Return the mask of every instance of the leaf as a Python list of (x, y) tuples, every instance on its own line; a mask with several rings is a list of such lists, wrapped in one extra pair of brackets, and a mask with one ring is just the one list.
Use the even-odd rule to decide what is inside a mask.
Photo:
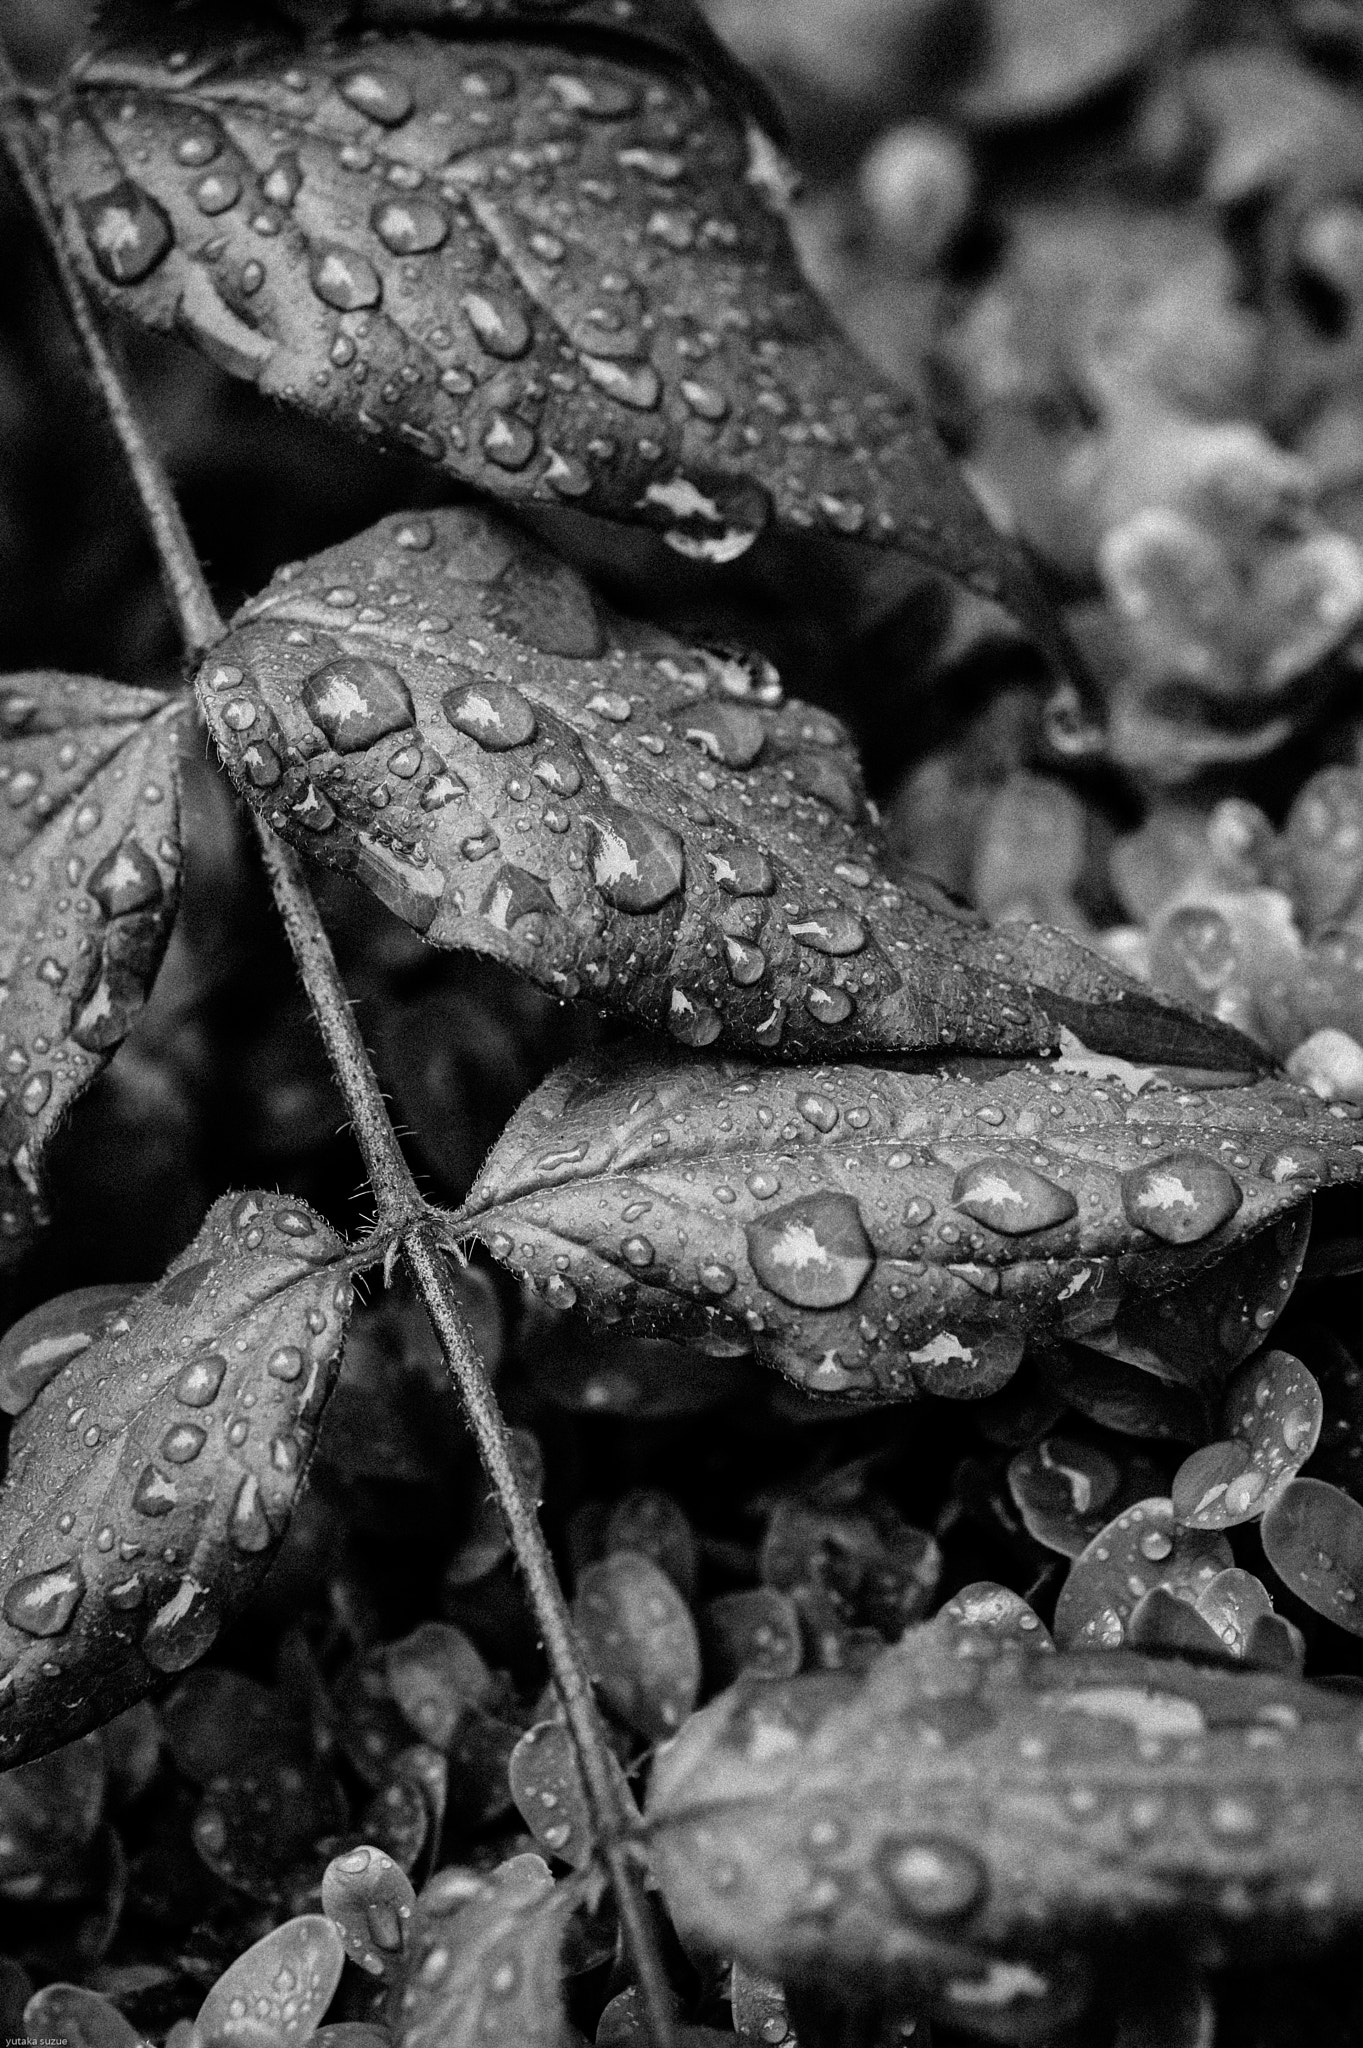
[(992, 1581), (975, 1581), (962, 1588), (939, 1612), (938, 1624), (984, 1634), (992, 1643), (1006, 1643), (1030, 1654), (1054, 1653), (1054, 1640), (1030, 1604), (1011, 1589)]
[(1125, 1509), (1094, 1537), (1075, 1561), (1058, 1597), (1054, 1622), (1055, 1641), (1063, 1649), (1118, 1649), (1127, 1638), (1132, 1615), (1142, 1598), (1157, 1586), (1194, 1604), (1218, 1574), (1233, 1565), (1232, 1553), (1223, 1535), (1182, 1527), (1175, 1521), (1172, 1501), (1154, 1496)]
[(1280, 1579), (1313, 1611), (1354, 1635), (1363, 1635), (1363, 1507), (1330, 1482), (1312, 1478), (1293, 1478), (1259, 1525), (1266, 1557)]
[(323, 1875), (321, 1893), (323, 1910), (335, 1924), (350, 1958), (372, 1975), (388, 1976), (401, 1964), (416, 1903), (415, 1893), (405, 1872), (381, 1849), (363, 1843), (333, 1858)]
[(480, 1652), (464, 1632), (446, 1621), (424, 1622), (402, 1640), (385, 1646), (384, 1659), (389, 1689), (401, 1713), (420, 1737), (436, 1748), (447, 1749), (469, 1707), (487, 1706), (493, 1694), (493, 1678)]
[[(511, 1755), (508, 1772), (511, 1794), (518, 1812), (545, 1853), (578, 1868), (590, 1862), (596, 1845), (589, 1806), (572, 1738), (564, 1722), (554, 1719), (537, 1722), (522, 1736)], [(623, 1774), (608, 1751), (612, 1773), (622, 1794), (628, 1790)]]
[(789, 1595), (765, 1585), (723, 1594), (709, 1601), (701, 1611), (700, 1624), (707, 1674), (718, 1686), (728, 1684), (745, 1672), (758, 1677), (778, 1679), (792, 1676), (799, 1670), (803, 1653), (798, 1611)]
[(904, 549), (1010, 605), (1049, 638), (1051, 621), (1017, 550), (993, 531), (914, 399), (890, 392), (844, 339), (800, 274), (783, 220), (783, 176), (771, 145), (697, 75), (649, 51), (562, 37), (540, 7), (498, 8), (487, 37), (406, 26), (429, 9), (386, 8), (382, 42), (343, 33), (303, 45), (288, 32), (241, 34), (208, 9), (181, 9), (123, 47), (106, 40), (80, 67), (48, 125), (53, 183), (89, 281), (107, 302), (149, 325), (185, 335), (229, 372), (343, 427), (419, 455), (490, 495), (559, 504), (657, 526), (682, 553), (722, 564), (740, 555), (770, 520)]
[(396, 2048), (566, 2048), (569, 2037), (563, 2007), (560, 1956), (566, 1922), (577, 1896), (568, 1886), (556, 1886), (544, 1860), (533, 1853), (513, 1856), (481, 1880), (454, 1868), (443, 1869), (420, 1895), (404, 1969), (393, 1979), (387, 2010)]
[(29, 1999), (24, 2010), (24, 2024), (31, 2037), (55, 2048), (59, 2043), (68, 2048), (139, 2048), (142, 2038), (110, 1999), (79, 1984), (55, 1982), (44, 1986)]
[(339, 1238), (303, 1205), (270, 1194), (221, 1198), (193, 1242), (164, 1275), (44, 1387), (13, 1427), (0, 1506), (0, 1758), (9, 1764), (39, 1753), (106, 1719), (200, 1657), (262, 1579), (287, 1525), (339, 1360), (352, 1295)]
[(1008, 1486), (1014, 1504), (1029, 1534), (1039, 1543), (1070, 1558), (1076, 1557), (1121, 1508), (1153, 1494), (1166, 1477), (1146, 1455), (1071, 1429), (1053, 1431), (1017, 1453), (1008, 1465)]
[(571, 1609), (589, 1668), (610, 1708), (629, 1726), (650, 1741), (673, 1734), (695, 1705), (701, 1678), (700, 1645), (690, 1611), (670, 1579), (653, 1560), (638, 1553), (618, 1551), (583, 1570)]
[(294, 2048), (304, 2048), (324, 2016), (341, 1976), (346, 1954), (339, 1934), (329, 1917), (310, 1913), (285, 1921), (243, 1953), (218, 1979), (201, 2006), (194, 2023), (194, 2040), (205, 2048), (265, 2048), (286, 2038)]
[(1357, 1700), (1291, 1678), (1120, 1655), (1034, 1655), (931, 1625), (912, 1631), (859, 1681), (807, 1676), (776, 1685), (739, 1684), (697, 1714), (654, 1763), (646, 1815), (655, 1873), (682, 1941), (797, 1989), (814, 1984), (900, 2012), (923, 2000), (929, 2017), (1006, 2040), (1051, 2038), (1087, 2004), (1090, 1956), (1100, 1959), (1104, 1995), (1159, 1954), (1163, 1972), (1185, 1957), (1264, 1967), (1278, 1957), (1297, 1965), (1363, 1920), (1362, 1803), (1356, 1744), (1363, 1721)]
[(559, 997), (582, 995), (700, 1047), (717, 1041), (789, 1056), (835, 1048), (1029, 1050), (1058, 1044), (1063, 1023), (1092, 1041), (1244, 1069), (1260, 1058), (1238, 1034), (1148, 997), (1065, 936), (1022, 926), (991, 930), (889, 882), (850, 737), (827, 713), (785, 698), (764, 658), (698, 647), (608, 611), (565, 563), (483, 510), (449, 507), (429, 515), (397, 516), (281, 575), (243, 610), (198, 677), (204, 714), (239, 790), (274, 827), (317, 860), (350, 872), (438, 947), (469, 947), (512, 965)]
[(192, 1843), (201, 1863), (224, 1884), (277, 1913), (288, 1911), (290, 1903), (316, 1897), (316, 1888), (330, 1848), (347, 1824), (348, 1809), (339, 1781), (328, 1763), (310, 1757), (298, 1762), (276, 1748), (265, 1750), (210, 1779), (192, 1822)]
[(29, 1406), (44, 1386), (69, 1362), (89, 1347), (140, 1289), (130, 1284), (104, 1284), (79, 1288), (40, 1305), (11, 1325), (0, 1340), (0, 1412), (16, 1416)]
[(1314, 1451), (1320, 1434), (1323, 1412), (1321, 1390), (1305, 1365), (1285, 1351), (1269, 1350), (1241, 1370), (1227, 1388), (1221, 1419), (1226, 1436), (1195, 1451), (1176, 1472), (1171, 1490), (1176, 1518), (1184, 1525), (1204, 1529), (1226, 1528), (1259, 1518), (1281, 1494)]
[(845, 1066), (784, 1069), (715, 1061), (672, 1062), (649, 1051), (615, 1049), (558, 1070), (521, 1108), (490, 1155), (458, 1223), (557, 1300), (675, 1336), (743, 1338), (808, 1390), (850, 1397), (976, 1396), (994, 1391), (1014, 1374), (1027, 1336), (1092, 1325), (1128, 1297), (1152, 1296), (1209, 1267), (1279, 1219), (1301, 1211), (1312, 1184), (1357, 1178), (1363, 1163), (1354, 1124), (1276, 1078), (1203, 1092), (1181, 1086), (1087, 1082), (1054, 1066), (961, 1063), (928, 1073)]
[(30, 673), (0, 678), (0, 776), (7, 798), (0, 819), (0, 860), (6, 873), (0, 912), (0, 977), (6, 993), (0, 1033), (0, 1266), (12, 1262), (43, 1215), (39, 1177), (42, 1154), (66, 1112), (117, 1049), (145, 1000), (169, 937), (178, 894), (180, 861), (178, 749), (186, 707), (180, 698), (83, 677)]

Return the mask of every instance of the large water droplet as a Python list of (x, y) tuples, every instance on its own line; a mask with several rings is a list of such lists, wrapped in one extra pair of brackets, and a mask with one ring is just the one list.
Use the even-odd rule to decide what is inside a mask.
[(63, 1564), (21, 1577), (7, 1589), (0, 1610), (11, 1625), (24, 1633), (38, 1637), (56, 1637), (66, 1630), (86, 1589), (79, 1561), (72, 1560)]
[(408, 729), (416, 722), (412, 700), (401, 674), (391, 665), (361, 657), (342, 657), (314, 671), (304, 682), (299, 693), (311, 717), (339, 753), (362, 750), (394, 732)]
[(634, 364), (603, 356), (584, 354), (578, 358), (592, 382), (615, 401), (637, 410), (650, 411), (656, 408), (661, 397), (661, 379), (651, 363)]
[(236, 1549), (246, 1554), (258, 1554), (270, 1548), (274, 1540), (273, 1532), (264, 1512), (258, 1480), (254, 1474), (248, 1472), (240, 1480), (229, 1518), (228, 1528), (231, 1542)]
[(124, 838), (92, 871), (87, 884), (90, 893), (108, 917), (112, 918), (148, 908), (160, 901), (163, 893), (161, 877), (153, 861), (134, 838)]
[(865, 928), (855, 914), (841, 908), (818, 911), (788, 925), (790, 935), (800, 943), (827, 956), (840, 957), (855, 954), (865, 946), (867, 936)]
[(388, 199), (378, 203), (371, 216), (373, 226), (380, 239), (395, 255), (406, 256), (434, 251), (443, 245), (450, 233), (450, 220), (442, 208), (428, 199)]
[(742, 769), (751, 765), (762, 751), (766, 734), (764, 722), (758, 713), (733, 703), (720, 702), (700, 705), (688, 711), (679, 722), (684, 738), (699, 747), (713, 759), (730, 768)]
[(770, 862), (758, 847), (745, 844), (706, 852), (705, 858), (722, 890), (734, 896), (769, 895), (775, 890), (776, 877)]
[(1130, 1222), (1166, 1242), (1177, 1245), (1200, 1241), (1234, 1217), (1243, 1199), (1239, 1185), (1221, 1164), (1192, 1152), (1176, 1152), (1124, 1173), (1121, 1184), (1123, 1207)]
[(821, 1025), (831, 1027), (844, 1022), (853, 1014), (855, 1003), (849, 992), (842, 988), (815, 984), (807, 989), (804, 1000), (806, 1011)]
[(1001, 1157), (990, 1156), (973, 1163), (958, 1175), (952, 1191), (953, 1204), (972, 1218), (1003, 1234), (1019, 1235), (1056, 1226), (1076, 1216), (1078, 1204), (1074, 1194), (1028, 1167)]
[(526, 467), (534, 455), (538, 444), (534, 431), (514, 415), (496, 412), (481, 437), (480, 446), (488, 460), (511, 473)]
[(901, 1909), (911, 1918), (932, 1921), (954, 1918), (975, 1906), (983, 1897), (987, 1884), (987, 1868), (972, 1850), (944, 1835), (887, 1836), (876, 1855), (877, 1872)]
[(142, 1654), (155, 1669), (169, 1674), (183, 1670), (203, 1656), (218, 1634), (221, 1619), (216, 1599), (210, 1588), (187, 1574), (153, 1617), (141, 1641)]
[(314, 254), (310, 267), (310, 278), (313, 290), (324, 303), (339, 311), (353, 311), (377, 306), (382, 298), (382, 280), (372, 264), (356, 252), (334, 245), (319, 250)]
[(713, 1044), (720, 1035), (723, 1020), (708, 1002), (679, 988), (674, 988), (670, 996), (667, 1023), (670, 1034), (680, 1043), (698, 1049)]
[(514, 299), (485, 292), (466, 293), (461, 302), (464, 313), (477, 340), (487, 353), (504, 360), (515, 360), (526, 354), (532, 343), (532, 331), (524, 312)]
[(856, 1201), (846, 1194), (827, 1192), (806, 1196), (746, 1226), (749, 1261), (756, 1276), (778, 1297), (798, 1307), (829, 1308), (851, 1301), (874, 1266), (874, 1254)]
[(201, 1408), (212, 1404), (220, 1389), (227, 1369), (227, 1358), (219, 1352), (192, 1358), (180, 1370), (173, 1384), (173, 1391), (177, 1400), (192, 1408)]
[(414, 104), (413, 95), (405, 80), (390, 70), (377, 67), (363, 67), (351, 71), (338, 80), (338, 92), (349, 104), (375, 122), (388, 127), (400, 126), (412, 113)]
[(729, 976), (736, 985), (745, 987), (753, 985), (760, 981), (767, 968), (766, 956), (758, 946), (734, 937), (725, 937), (724, 945)]
[(591, 866), (593, 878), (604, 899), (618, 909), (638, 913), (655, 909), (683, 887), (684, 855), (682, 840), (670, 827), (646, 814), (621, 808), (610, 813), (605, 819), (591, 821)]
[(525, 697), (510, 685), (495, 679), (473, 682), (447, 691), (442, 698), (442, 707), (449, 724), (488, 751), (499, 752), (525, 745), (535, 737), (538, 727), (535, 711)]
[(157, 267), (173, 245), (174, 237), (169, 216), (157, 200), (131, 180), (124, 180), (91, 200), (78, 202), (78, 211), (96, 266), (110, 282), (124, 286), (139, 283)]

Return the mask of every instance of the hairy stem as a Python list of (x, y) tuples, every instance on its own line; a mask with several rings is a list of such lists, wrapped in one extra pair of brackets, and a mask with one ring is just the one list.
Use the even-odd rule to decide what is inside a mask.
[[(435, 1331), (501, 1509), (574, 1745), (628, 1946), (658, 2048), (670, 2048), (670, 1998), (631, 1841), (640, 1828), (634, 1803), (614, 1771), (588, 1674), (536, 1510), (511, 1457), (507, 1427), (464, 1315), (437, 1226), (401, 1150), (302, 864), (294, 852), (257, 817), (253, 820), (278, 909), (354, 1131), (378, 1209), (380, 1231), (395, 1245)], [(0, 40), (0, 155), (10, 168), (40, 230), (81, 348), (134, 483), (186, 651), (192, 658), (205, 655), (227, 630), (209, 589), (166, 473), (148, 441), (94, 314), (43, 178), (22, 91)]]

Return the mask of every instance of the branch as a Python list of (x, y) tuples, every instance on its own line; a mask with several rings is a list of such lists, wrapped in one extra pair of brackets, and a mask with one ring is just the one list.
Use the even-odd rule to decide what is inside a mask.
[[(594, 1825), (657, 2048), (671, 2048), (670, 1997), (637, 1864), (638, 1812), (616, 1776), (582, 1653), (536, 1512), (510, 1454), (507, 1428), (467, 1323), (432, 1213), (423, 1199), (400, 1147), (301, 862), (253, 813), (262, 855), (289, 942), (347, 1109), (378, 1209), (380, 1234), (396, 1247), (435, 1330), (490, 1482), (497, 1496), (575, 1748)], [(151, 447), (91, 307), (40, 169), (21, 86), (0, 40), (0, 148), (38, 227), (83, 353), (136, 489), (187, 655), (202, 657), (226, 632), (165, 472)]]

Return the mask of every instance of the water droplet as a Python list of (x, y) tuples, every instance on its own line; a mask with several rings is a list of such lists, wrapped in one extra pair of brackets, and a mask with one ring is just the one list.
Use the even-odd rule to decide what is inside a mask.
[(52, 1093), (52, 1076), (44, 1071), (32, 1074), (21, 1089), (19, 1101), (24, 1111), (29, 1116), (37, 1116), (46, 1105)]
[(591, 867), (594, 881), (606, 901), (620, 910), (638, 913), (655, 909), (683, 888), (684, 856), (682, 841), (672, 829), (645, 813), (620, 808), (601, 821), (591, 820)]
[(262, 180), (262, 193), (273, 206), (284, 208), (291, 207), (303, 183), (301, 164), (298, 157), (294, 152), (286, 152), (277, 158)]
[(1161, 1528), (1152, 1528), (1144, 1533), (1138, 1540), (1138, 1550), (1150, 1562), (1161, 1562), (1171, 1556), (1174, 1548), (1173, 1536), (1166, 1530)]
[(1002, 1157), (989, 1156), (973, 1163), (958, 1175), (952, 1191), (952, 1205), (979, 1222), (1005, 1235), (1020, 1235), (1057, 1226), (1076, 1216), (1078, 1205), (1074, 1194), (1028, 1167)]
[(375, 122), (387, 127), (399, 126), (412, 114), (414, 103), (413, 95), (405, 80), (387, 69), (365, 67), (353, 70), (338, 80), (338, 91), (346, 102)]
[(185, 132), (176, 144), (174, 152), (177, 162), (186, 167), (200, 167), (214, 160), (222, 148), (223, 138), (217, 129), (206, 125), (195, 127)]
[(697, 1049), (713, 1044), (721, 1034), (723, 1020), (708, 1002), (679, 988), (671, 990), (667, 1020), (668, 1031), (678, 1042)]
[(424, 199), (400, 200), (388, 198), (374, 208), (371, 218), (376, 233), (389, 250), (400, 256), (428, 253), (441, 247), (451, 233), (449, 217), (439, 205)]
[(271, 1547), (274, 1538), (261, 1501), (258, 1479), (249, 1472), (240, 1480), (229, 1518), (229, 1536), (234, 1547), (245, 1554), (257, 1554)]
[(912, 1918), (931, 1921), (953, 1918), (976, 1906), (984, 1895), (988, 1881), (986, 1865), (967, 1847), (944, 1835), (887, 1836), (876, 1855), (876, 1870), (902, 1910)]
[(817, 1022), (826, 1026), (832, 1026), (846, 1021), (853, 1013), (855, 1006), (854, 999), (846, 990), (836, 987), (827, 987), (816, 984), (807, 989), (804, 1000), (806, 1009)]
[(721, 889), (726, 893), (737, 896), (770, 895), (775, 889), (776, 877), (769, 861), (759, 849), (750, 845), (741, 845), (719, 851), (707, 851), (705, 857)]
[(799, 1114), (819, 1131), (826, 1133), (833, 1129), (838, 1121), (840, 1112), (835, 1102), (827, 1096), (816, 1093), (808, 1093), (797, 1098), (796, 1107)]
[(394, 732), (411, 729), (416, 719), (411, 696), (399, 671), (387, 663), (351, 656), (329, 662), (307, 677), (299, 694), (312, 719), (338, 752), (360, 751)]
[(860, 951), (865, 946), (867, 934), (859, 919), (851, 912), (840, 907), (816, 913), (789, 925), (790, 934), (800, 943), (823, 954), (834, 957), (850, 956)]
[(528, 744), (536, 736), (538, 725), (534, 709), (521, 693), (508, 684), (494, 680), (475, 682), (445, 692), (441, 707), (450, 724), (487, 751), (500, 752)]
[(206, 1431), (197, 1425), (185, 1423), (173, 1424), (164, 1434), (159, 1447), (161, 1455), (171, 1464), (186, 1464), (196, 1459), (206, 1440)]
[(532, 429), (516, 417), (503, 412), (496, 412), (482, 436), (480, 445), (487, 459), (503, 469), (514, 472), (525, 468), (535, 454), (537, 441)]
[(382, 280), (372, 264), (360, 254), (335, 245), (316, 250), (310, 264), (310, 281), (317, 297), (336, 310), (347, 312), (377, 306), (382, 298)]
[(844, 1194), (827, 1192), (806, 1196), (746, 1226), (749, 1261), (756, 1276), (779, 1298), (799, 1307), (828, 1308), (851, 1301), (874, 1266), (874, 1255), (856, 1200)]
[(475, 337), (487, 353), (504, 360), (515, 360), (527, 354), (533, 338), (529, 323), (521, 307), (513, 299), (481, 292), (466, 293), (460, 303)]
[(229, 1362), (220, 1352), (192, 1358), (180, 1370), (173, 1384), (173, 1391), (177, 1400), (193, 1409), (211, 1405), (220, 1390)]
[(1202, 1240), (1230, 1220), (1241, 1206), (1242, 1191), (1231, 1175), (1216, 1162), (1193, 1152), (1176, 1152), (1124, 1173), (1121, 1184), (1123, 1208), (1131, 1223), (1168, 1243), (1179, 1245)]
[(168, 1673), (180, 1672), (199, 1660), (215, 1640), (220, 1626), (220, 1617), (216, 1600), (210, 1589), (187, 1574), (153, 1617), (141, 1640), (142, 1654), (155, 1669)]
[(583, 354), (578, 357), (592, 382), (613, 399), (636, 410), (650, 411), (656, 408), (661, 396), (661, 381), (652, 364), (630, 364), (608, 357)]
[(91, 200), (78, 202), (78, 211), (97, 268), (112, 283), (123, 286), (140, 283), (161, 263), (175, 241), (170, 218), (158, 201), (131, 180), (124, 180)]
[(161, 900), (163, 889), (159, 871), (140, 844), (134, 838), (126, 838), (96, 865), (86, 886), (107, 917), (112, 918), (148, 908)]
[(730, 768), (743, 769), (751, 766), (763, 749), (767, 729), (759, 713), (739, 705), (722, 701), (689, 709), (679, 723), (684, 739), (698, 746), (713, 759)]
[(11, 1625), (24, 1633), (41, 1638), (56, 1637), (66, 1630), (84, 1594), (85, 1586), (79, 1560), (70, 1561), (17, 1579), (6, 1591), (0, 1610)]
[(766, 956), (758, 946), (734, 937), (726, 937), (724, 941), (726, 960), (730, 977), (737, 986), (751, 986), (760, 981), (767, 968)]
[(173, 1480), (161, 1472), (151, 1463), (143, 1468), (133, 1491), (132, 1504), (137, 1512), (156, 1519), (172, 1512), (179, 1499), (178, 1489)]

